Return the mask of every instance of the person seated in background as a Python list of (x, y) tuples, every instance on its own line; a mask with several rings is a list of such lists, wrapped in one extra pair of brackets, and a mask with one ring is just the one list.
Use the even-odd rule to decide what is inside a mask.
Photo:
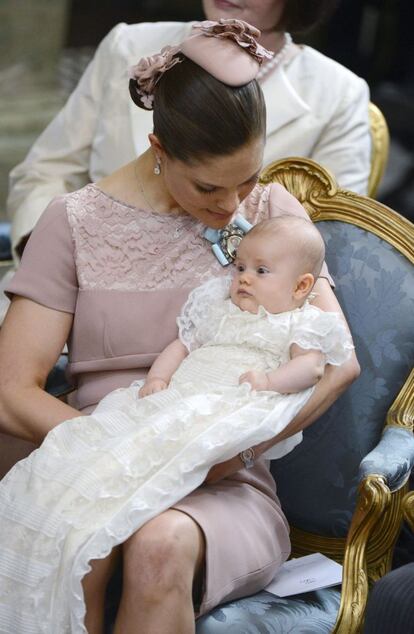
[[(316, 0), (310, 4), (307, 0), (203, 0), (204, 13), (209, 20), (236, 18), (244, 20), (262, 31), (260, 43), (276, 54), (263, 64), (258, 78), (263, 90), (267, 107), (267, 127), (264, 166), (277, 159), (293, 156), (310, 157), (332, 171), (340, 186), (366, 195), (369, 175), (371, 146), (368, 114), (369, 92), (366, 82), (344, 67), (310, 47), (294, 44), (288, 31), (298, 32), (312, 28), (334, 8), (336, 0)], [(12, 246), (15, 258), (19, 257), (26, 241), (40, 215), (54, 196), (73, 191), (106, 176), (144, 151), (152, 128), (151, 113), (133, 108), (125, 91), (126, 69), (139, 58), (152, 55), (166, 45), (177, 44), (190, 34), (193, 23), (160, 22), (128, 25), (120, 24), (113, 28), (99, 46), (93, 59), (67, 103), (35, 143), (24, 161), (11, 171), (8, 211), (12, 224)]]

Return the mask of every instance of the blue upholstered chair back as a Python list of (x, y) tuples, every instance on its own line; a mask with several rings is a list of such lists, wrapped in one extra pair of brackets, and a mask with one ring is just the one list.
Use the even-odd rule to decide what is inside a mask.
[[(282, 505), (292, 527), (292, 545), (296, 555), (319, 551), (344, 562), (342, 589), (332, 588), (281, 598), (264, 592), (219, 606), (197, 623), (197, 634), (246, 633), (280, 634), (306, 632), (314, 634), (348, 634), (362, 631), (365, 607), (369, 591), (368, 582), (379, 578), (389, 569), (393, 545), (399, 530), (404, 483), (414, 462), (414, 451), (411, 427), (414, 414), (414, 373), (410, 372), (414, 357), (414, 228), (408, 221), (376, 201), (338, 189), (332, 176), (313, 160), (300, 158), (290, 158), (272, 163), (261, 176), (262, 183), (279, 182), (302, 202), (322, 233), (326, 244), (328, 265), (337, 285), (337, 295), (351, 327), (362, 371), (359, 379), (320, 419), (305, 431), (303, 441), (291, 454), (271, 464)], [(386, 420), (390, 426), (382, 436)]]
[(378, 443), (384, 425), (387, 411), (397, 396), (412, 367), (414, 356), (414, 267), (395, 247), (370, 232), (348, 223), (337, 221), (324, 221), (317, 224), (325, 240), (328, 266), (337, 286), (337, 296), (350, 324), (361, 368), (361, 375), (348, 391), (315, 423), (305, 431), (303, 442), (290, 454), (272, 464), (272, 471), (276, 480), (281, 503), (291, 525), (306, 531), (322, 535), (340, 537), (346, 536), (354, 509), (359, 461)]

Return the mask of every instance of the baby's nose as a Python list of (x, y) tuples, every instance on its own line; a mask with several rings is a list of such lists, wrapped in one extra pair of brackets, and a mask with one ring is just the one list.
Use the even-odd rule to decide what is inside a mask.
[(250, 283), (251, 276), (247, 270), (245, 270), (240, 273), (240, 282), (243, 283)]

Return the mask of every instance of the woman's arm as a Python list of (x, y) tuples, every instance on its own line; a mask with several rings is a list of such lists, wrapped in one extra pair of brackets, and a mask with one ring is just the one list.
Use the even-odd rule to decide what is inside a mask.
[(186, 356), (188, 355), (188, 350), (178, 337), (162, 351), (153, 364), (146, 378), (143, 387), (138, 391), (141, 398), (153, 393), (160, 391), (167, 388), (172, 376)]
[(353, 77), (353, 81), (348, 81), (346, 89), (339, 99), (339, 106), (324, 129), (312, 151), (310, 158), (331, 170), (335, 176), (339, 186), (366, 196), (368, 189), (368, 183), (371, 166), (371, 136), (369, 120), (369, 90), (365, 81), (359, 78)]
[[(327, 366), (324, 375), (317, 385), (310, 399), (299, 413), (283, 431), (275, 437), (254, 447), (256, 458), (282, 440), (306, 428), (321, 416), (359, 375), (360, 368), (354, 351), (350, 360), (340, 366)], [(314, 290), (317, 296), (312, 303), (324, 311), (337, 312), (343, 315), (341, 308), (326, 278), (319, 278), (315, 285)], [(206, 479), (207, 484), (216, 482), (240, 469), (243, 465), (240, 458), (237, 456), (232, 459), (214, 466), (210, 471)]]
[(45, 392), (44, 388), (47, 377), (57, 360), (69, 335), (73, 319), (72, 314), (48, 308), (26, 298), (15, 296), (10, 307), (0, 332), (0, 431), (40, 444), (48, 431), (63, 421), (81, 415), (78, 411)]

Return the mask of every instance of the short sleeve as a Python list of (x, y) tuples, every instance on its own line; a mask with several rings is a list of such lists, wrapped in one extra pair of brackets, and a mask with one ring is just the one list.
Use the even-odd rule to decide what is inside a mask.
[[(275, 217), (289, 214), (301, 217), (311, 221), (305, 209), (301, 203), (281, 185), (276, 183), (270, 184), (269, 211), (269, 217)], [(336, 287), (333, 280), (329, 273), (326, 263), (324, 262), (319, 276), (327, 279), (331, 287)]]
[(341, 365), (349, 359), (354, 348), (351, 337), (343, 319), (339, 313), (331, 312), (325, 312), (314, 306), (309, 305), (305, 305), (304, 308), (293, 312), (289, 340), (289, 346), (294, 343), (304, 349), (312, 349), (319, 350), (324, 353), (325, 357), (326, 363), (337, 366)]
[(194, 350), (213, 338), (217, 330), (218, 325), (225, 312), (225, 300), (229, 298), (230, 276), (217, 277), (210, 280), (191, 291), (187, 300), (183, 307), (177, 322), (180, 340), (185, 345), (189, 352)]
[(65, 197), (61, 196), (52, 200), (40, 218), (33, 231), (24, 251), (22, 259), (17, 271), (6, 288), (6, 293), (9, 297), (13, 295), (18, 295), (32, 300), (47, 307), (64, 312), (74, 313), (77, 299), (78, 287), (73, 245), (70, 226), (67, 218)]

